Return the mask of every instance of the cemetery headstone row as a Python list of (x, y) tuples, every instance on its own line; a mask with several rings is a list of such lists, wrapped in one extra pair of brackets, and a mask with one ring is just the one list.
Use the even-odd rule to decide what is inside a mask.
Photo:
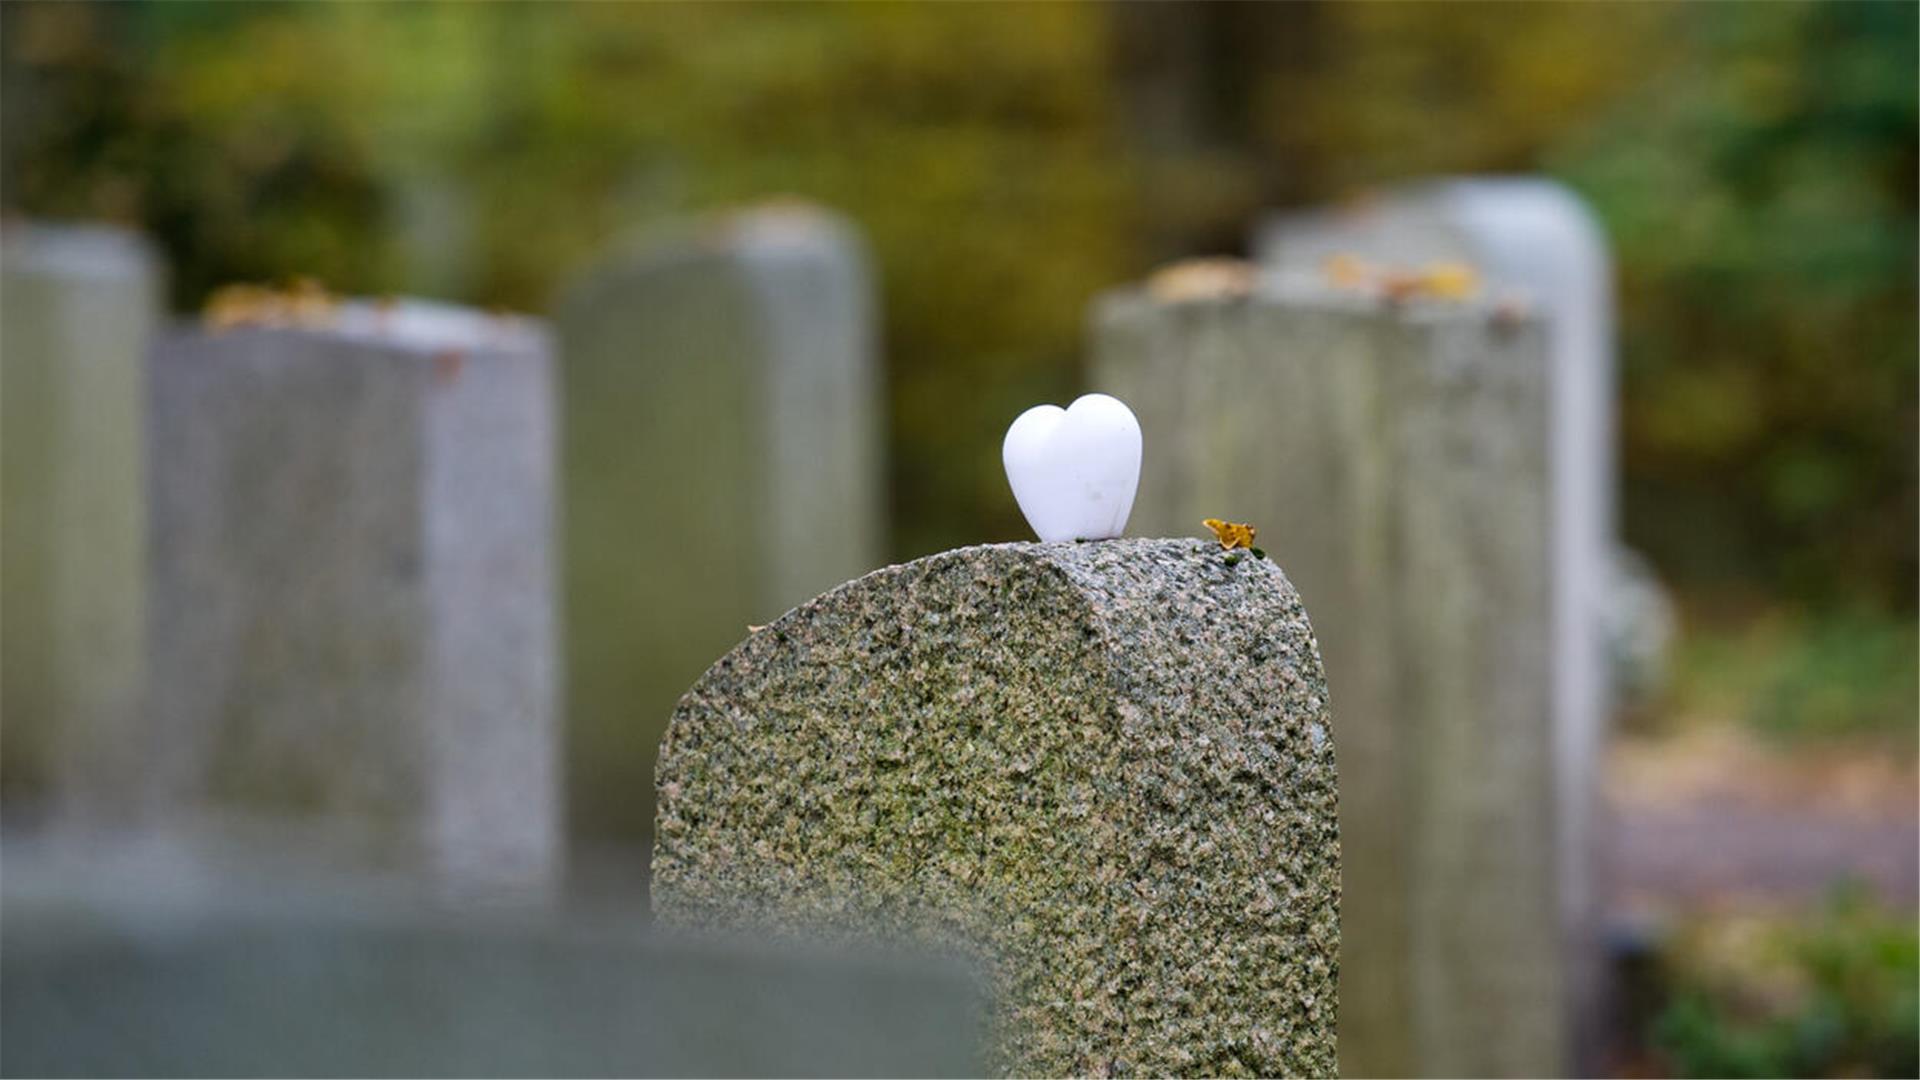
[[(6, 235), (6, 788), (9, 800), (64, 792), (59, 818), (189, 822), (204, 812), (325, 819), (361, 835), (378, 858), (423, 862), (460, 893), (543, 896), (560, 867), (561, 791), (571, 792), (575, 832), (637, 843), (650, 832), (652, 750), (678, 692), (747, 627), (877, 562), (880, 535), (872, 289), (858, 235), (827, 212), (784, 204), (653, 236), (584, 277), (560, 302), (563, 368), (542, 322), (417, 301), (340, 302), (314, 287), (224, 289), (197, 330), (160, 330), (158, 262), (128, 233), (8, 225)], [(559, 539), (565, 524), (569, 670), (560, 670)], [(569, 521), (557, 521), (563, 476)]]
[[(1184, 267), (1103, 299), (1094, 314), (1092, 382), (1139, 412), (1084, 410), (1099, 441), (1144, 462), (1056, 524), (1062, 539), (1136, 533), (1187, 535), (1206, 517), (1254, 523), (1267, 555), (1201, 541), (1109, 540), (966, 548), (864, 576), (881, 551), (873, 285), (857, 232), (833, 214), (781, 205), (644, 238), (575, 281), (544, 324), (417, 302), (340, 304), (309, 296), (263, 325), (238, 302), (203, 329), (159, 335), (157, 260), (126, 234), (7, 226), (4, 235), (4, 620), (5, 794), (54, 791), (62, 815), (184, 821), (214, 809), (351, 822), (387, 861), (424, 864), (454, 896), (544, 900), (556, 883), (564, 834), (635, 845), (655, 828), (654, 903), (668, 922), (901, 935), (966, 949), (993, 980), (997, 1068), (1020, 1073), (1332, 1073), (1337, 983), (1341, 1063), (1349, 1074), (1546, 1074), (1562, 1070), (1592, 993), (1592, 784), (1604, 713), (1601, 636), (1611, 528), (1610, 314), (1604, 246), (1571, 195), (1539, 182), (1478, 180), (1405, 191), (1358, 211), (1279, 218), (1261, 232), (1263, 267), (1227, 261)], [(1070, 485), (1036, 437), (1009, 440), (1022, 507)], [(1333, 819), (1336, 735), (1344, 821)]]

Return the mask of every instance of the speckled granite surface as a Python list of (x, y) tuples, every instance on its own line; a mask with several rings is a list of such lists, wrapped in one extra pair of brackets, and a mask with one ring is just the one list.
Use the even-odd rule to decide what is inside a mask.
[(755, 923), (794, 932), (847, 931), (966, 943), (984, 960), (998, 995), (994, 1064), (1012, 1075), (1330, 1075), (1334, 1073), (1340, 877), (1334, 765), (1326, 690), (1314, 640), (1297, 595), (1276, 565), (1202, 540), (1122, 540), (1075, 544), (1003, 544), (955, 550), (864, 576), (792, 611), (719, 660), (679, 703), (661, 750), (653, 898), (666, 924)]

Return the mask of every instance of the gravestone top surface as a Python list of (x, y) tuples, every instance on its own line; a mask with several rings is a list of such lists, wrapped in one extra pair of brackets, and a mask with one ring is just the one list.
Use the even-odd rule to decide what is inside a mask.
[(1202, 540), (1122, 539), (1082, 543), (1000, 544), (960, 549), (871, 573), (796, 608), (724, 656), (680, 701), (661, 751), (653, 897), (666, 924), (759, 924), (802, 933), (847, 932), (954, 944), (990, 969), (1001, 1005), (997, 1067), (1016, 1074), (1332, 1074), (1340, 870), (1330, 716), (1317, 648), (1298, 596), (1275, 563)]
[(322, 295), (308, 307), (296, 310), (281, 295), (267, 292), (271, 303), (282, 305), (266, 309), (256, 315), (243, 314), (232, 326), (196, 326), (186, 333), (190, 336), (220, 337), (267, 334), (305, 337), (364, 345), (399, 354), (444, 354), (455, 352), (545, 353), (551, 348), (545, 320), (527, 315), (481, 309), (417, 298), (335, 298)]
[(1246, 305), (1269, 307), (1276, 305), (1341, 315), (1372, 317), (1390, 313), (1395, 322), (1415, 326), (1459, 325), (1482, 321), (1505, 329), (1543, 323), (1542, 310), (1508, 295), (1480, 292), (1465, 296), (1440, 296), (1414, 289), (1405, 295), (1390, 295), (1373, 283), (1359, 286), (1340, 284), (1318, 269), (1248, 265), (1239, 277), (1187, 275), (1188, 264), (1174, 263), (1145, 283), (1113, 287), (1095, 299), (1092, 324), (1133, 312), (1206, 312)]
[(96, 224), (60, 224), (11, 220), (0, 229), (0, 257), (5, 263), (41, 274), (73, 278), (121, 278), (132, 268), (140, 273), (157, 271), (159, 259), (152, 245), (138, 232), (113, 226)]
[(529, 350), (547, 348), (545, 323), (530, 316), (489, 311), (435, 301), (408, 298), (397, 300), (354, 300), (340, 305), (330, 329), (341, 336), (406, 350), (479, 349)]
[(1570, 187), (1535, 175), (1437, 177), (1391, 187), (1345, 204), (1271, 214), (1255, 227), (1253, 243), (1261, 262), (1271, 265), (1311, 265), (1334, 253), (1393, 258), (1408, 263), (1469, 257), (1499, 285), (1520, 287), (1549, 301), (1564, 283), (1553, 266), (1607, 260), (1603, 227), (1590, 207)]
[(562, 290), (556, 305), (563, 312), (598, 301), (608, 292), (626, 289), (625, 276), (671, 272), (689, 264), (704, 264), (719, 260), (744, 260), (749, 266), (789, 262), (815, 263), (849, 256), (862, 264), (866, 258), (865, 242), (851, 220), (831, 209), (799, 200), (775, 200), (760, 204), (635, 230), (623, 239), (594, 271), (569, 282)]

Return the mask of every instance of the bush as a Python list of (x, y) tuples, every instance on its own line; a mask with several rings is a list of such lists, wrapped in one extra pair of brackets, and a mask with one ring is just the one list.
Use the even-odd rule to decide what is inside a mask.
[(1911, 916), (1876, 910), (1858, 891), (1842, 890), (1808, 922), (1739, 922), (1694, 928), (1668, 959), (1673, 998), (1654, 1025), (1653, 1042), (1677, 1075), (1693, 1077), (1852, 1076), (1910, 1077), (1920, 1073), (1920, 938)]

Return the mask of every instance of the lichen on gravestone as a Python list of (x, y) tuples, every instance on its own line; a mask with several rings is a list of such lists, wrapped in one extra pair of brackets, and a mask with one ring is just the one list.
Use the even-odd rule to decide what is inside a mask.
[(696, 682), (675, 711), (660, 754), (653, 901), (662, 922), (685, 927), (752, 926), (788, 933), (873, 935), (952, 945), (982, 961), (997, 999), (992, 1063), (1010, 1075), (1332, 1075), (1339, 937), (1339, 847), (1328, 701), (1317, 648), (1298, 594), (1271, 560), (1234, 560), (1209, 540), (1115, 540), (969, 547), (875, 572), (810, 601), (750, 636)]

